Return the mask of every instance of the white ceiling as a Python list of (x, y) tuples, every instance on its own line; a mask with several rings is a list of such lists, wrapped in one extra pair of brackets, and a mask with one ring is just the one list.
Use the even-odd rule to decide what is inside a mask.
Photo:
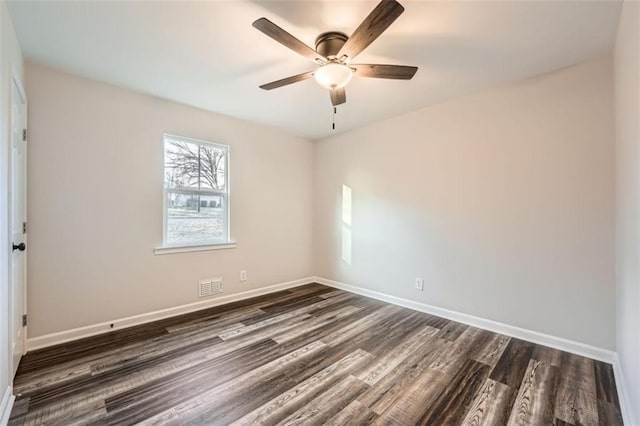
[[(32, 1), (8, 2), (25, 58), (76, 74), (243, 119), (278, 127), (292, 133), (315, 139), (331, 135), (331, 108), (328, 92), (310, 80), (271, 91), (262, 91), (257, 85), (313, 69), (314, 64), (270, 39), (250, 25), (255, 19), (265, 16), (311, 46), (319, 32), (337, 30), (350, 34), (376, 4), (377, 0), (355, 1), (255, 1), (230, 0), (206, 2), (134, 1), (130, 2)], [(476, 91), (504, 82), (522, 79), (604, 55), (611, 51), (616, 33), (620, 5), (619, 1), (524, 1), (466, 2), (450, 1), (424, 2), (400, 0), (406, 10), (387, 31), (356, 59), (358, 63), (383, 63), (415, 65), (420, 68), (413, 80), (405, 81), (354, 78), (347, 88), (347, 103), (338, 108), (337, 131), (341, 131)]]

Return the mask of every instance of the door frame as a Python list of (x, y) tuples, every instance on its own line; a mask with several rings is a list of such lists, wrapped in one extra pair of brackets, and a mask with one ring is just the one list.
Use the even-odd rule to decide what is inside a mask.
[[(28, 107), (26, 93), (17, 67), (13, 63), (9, 91), (9, 104), (8, 111), (9, 115), (8, 126), (9, 134), (8, 147), (9, 151), (8, 160), (8, 169), (7, 190), (11, 195), (8, 199), (7, 226), (8, 230), (9, 244), (11, 244), (13, 240), (11, 225), (13, 220), (13, 193), (12, 189), (13, 181), (13, 161), (12, 138), (14, 116), (12, 107), (14, 99), (13, 85), (16, 86), (19, 95), (24, 104), (24, 128), (27, 128), (28, 118), (27, 120)], [(13, 292), (9, 290), (8, 312), (11, 316), (8, 322), (10, 327), (8, 335), (9, 343), (8, 341), (9, 375), (10, 383), (13, 383), (13, 350), (12, 348), (16, 317), (14, 314), (13, 297)], [(22, 310), (25, 315), (27, 311), (27, 251), (24, 252), (24, 276), (22, 292), (23, 294), (23, 303)], [(25, 217), (27, 214), (27, 165), (28, 151), (25, 144), (24, 179), (24, 189)], [(13, 253), (9, 250), (8, 255), (8, 284), (11, 289), (13, 285), (13, 278), (14, 274), (12, 260)], [(23, 355), (27, 352), (27, 337), (28, 329), (25, 325), (22, 335)]]

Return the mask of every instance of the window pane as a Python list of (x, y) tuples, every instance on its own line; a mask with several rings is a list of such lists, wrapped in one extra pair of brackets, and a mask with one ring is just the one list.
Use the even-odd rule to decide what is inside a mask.
[(167, 196), (167, 243), (197, 243), (223, 241), (227, 239), (224, 223), (225, 223), (224, 196), (211, 196), (174, 193), (169, 192)]
[(225, 190), (225, 176), (226, 150), (218, 146), (188, 142), (167, 138), (165, 142), (165, 188), (190, 188)]
[(198, 188), (200, 172), (199, 168), (199, 145), (197, 144), (169, 139), (165, 140), (165, 188)]
[(201, 175), (200, 182), (201, 188), (206, 189), (225, 190), (225, 151), (221, 148), (209, 145), (201, 145), (200, 150), (200, 155)]

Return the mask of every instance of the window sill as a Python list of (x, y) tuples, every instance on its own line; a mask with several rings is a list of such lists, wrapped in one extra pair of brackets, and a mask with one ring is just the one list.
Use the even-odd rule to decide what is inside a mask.
[(227, 242), (225, 243), (219, 243), (199, 244), (189, 245), (173, 246), (169, 245), (163, 246), (159, 246), (154, 248), (154, 254), (159, 255), (181, 253), (203, 251), (216, 250), (231, 249), (236, 248), (236, 242)]

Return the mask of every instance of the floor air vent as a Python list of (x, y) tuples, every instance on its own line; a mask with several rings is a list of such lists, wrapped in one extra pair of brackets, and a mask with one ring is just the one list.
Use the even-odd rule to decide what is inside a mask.
[(216, 278), (212, 279), (202, 280), (199, 283), (199, 297), (206, 297), (223, 292), (223, 285), (222, 278)]

